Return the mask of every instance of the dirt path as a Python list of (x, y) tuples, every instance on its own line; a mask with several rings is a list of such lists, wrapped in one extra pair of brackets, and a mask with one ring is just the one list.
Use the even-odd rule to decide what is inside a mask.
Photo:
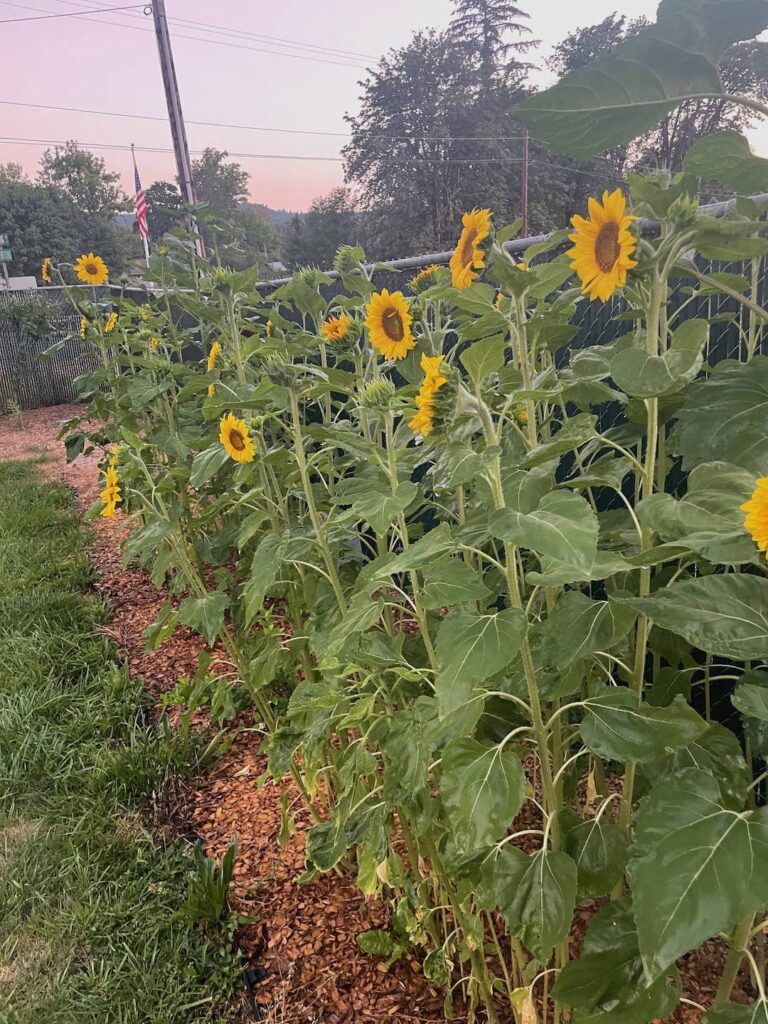
[[(266, 766), (257, 732), (242, 732), (209, 777), (200, 780), (167, 808), (177, 830), (199, 835), (210, 855), (221, 856), (234, 834), (239, 839), (232, 891), (235, 910), (258, 920), (240, 930), (239, 940), (250, 966), (268, 971), (256, 990), (265, 1022), (316, 1022), (320, 1024), (391, 1021), (401, 1024), (426, 1024), (443, 1020), (443, 995), (423, 978), (416, 958), (404, 958), (391, 968), (361, 952), (355, 938), (364, 929), (387, 926), (387, 910), (379, 900), (364, 900), (352, 879), (324, 875), (303, 886), (297, 883), (304, 866), (304, 841), (311, 822), (291, 782), (257, 784)], [(98, 571), (97, 588), (114, 611), (109, 631), (134, 677), (141, 677), (154, 698), (175, 686), (180, 675), (194, 673), (204, 641), (187, 627), (179, 627), (155, 652), (145, 653), (142, 635), (168, 594), (155, 588), (144, 571), (123, 567), (119, 543), (126, 526), (120, 513), (113, 519), (94, 519), (93, 555)], [(63, 441), (56, 439), (63, 421), (80, 413), (79, 406), (65, 405), (24, 413), (21, 430), (11, 417), (0, 418), (0, 459), (47, 457), (45, 472), (69, 485), (83, 514), (96, 499), (99, 491), (98, 455), (81, 456), (68, 466)], [(297, 829), (282, 849), (277, 842), (281, 829), (281, 796), (286, 791)], [(243, 1020), (257, 1019), (244, 1007)]]

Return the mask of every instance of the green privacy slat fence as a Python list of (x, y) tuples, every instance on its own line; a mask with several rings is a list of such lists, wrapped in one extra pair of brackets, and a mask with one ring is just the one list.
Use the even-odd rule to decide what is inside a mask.
[[(79, 339), (80, 319), (59, 287), (18, 291), (0, 291), (0, 414), (16, 405), (23, 409), (31, 409), (77, 401), (74, 381), (81, 374), (96, 365), (94, 350)], [(49, 329), (43, 338), (22, 330), (7, 318), (8, 311), (15, 306), (17, 311), (26, 303), (42, 303), (49, 319)], [(61, 348), (49, 358), (43, 358), (43, 352), (58, 342), (64, 342)]]

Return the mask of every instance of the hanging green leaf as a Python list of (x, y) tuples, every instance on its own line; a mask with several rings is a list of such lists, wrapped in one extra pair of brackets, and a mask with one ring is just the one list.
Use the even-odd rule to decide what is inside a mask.
[(634, 612), (621, 605), (606, 601), (596, 601), (577, 591), (568, 591), (561, 596), (550, 613), (537, 630), (545, 663), (556, 668), (564, 669), (573, 662), (587, 657), (597, 651), (610, 650), (627, 634), (635, 618)]
[(759, 997), (755, 1003), (747, 1005), (739, 1003), (724, 1002), (715, 1004), (708, 1010), (702, 1019), (702, 1024), (768, 1024), (768, 1000)]
[(703, 363), (703, 351), (708, 339), (709, 325), (706, 320), (685, 320), (672, 335), (668, 351), (661, 356), (651, 354), (640, 348), (627, 348), (617, 353), (611, 361), (611, 376), (618, 387), (632, 397), (647, 398), (670, 394), (678, 391), (697, 376)]
[(622, 878), (629, 856), (629, 836), (625, 828), (610, 821), (606, 814), (599, 818), (582, 819), (572, 811), (562, 811), (558, 817), (561, 829), (563, 848), (573, 859), (577, 867), (578, 891), (585, 896), (606, 896)]
[(286, 542), (284, 535), (276, 534), (267, 534), (259, 544), (252, 559), (250, 571), (243, 593), (246, 626), (250, 624), (262, 608), (266, 593), (276, 580), (284, 557)]
[(768, 722), (768, 687), (763, 686), (752, 683), (745, 682), (739, 684), (735, 689), (731, 698), (733, 705), (744, 715)]
[(508, 892), (501, 908), (512, 932), (518, 936), (526, 948), (539, 960), (547, 961), (556, 945), (565, 939), (570, 929), (576, 900), (577, 870), (573, 859), (565, 853), (542, 850), (532, 856), (527, 870), (514, 891)]
[(421, 604), (428, 609), (436, 609), (484, 599), (489, 596), (490, 592), (483, 582), (481, 576), (467, 563), (458, 559), (452, 558), (430, 567), (425, 573), (424, 587), (421, 593)]
[(752, 575), (730, 573), (685, 580), (664, 588), (644, 598), (623, 597), (614, 599), (646, 616), (656, 625), (681, 636), (693, 646), (710, 653), (741, 660), (768, 659), (768, 579)]
[(718, 782), (723, 804), (737, 811), (743, 809), (749, 780), (749, 770), (739, 742), (734, 734), (719, 723), (710, 723), (705, 731), (696, 739), (686, 746), (681, 748), (643, 766), (643, 773), (654, 783), (663, 777), (672, 777), (685, 768), (693, 767), (710, 772)]
[(746, 914), (764, 908), (768, 902), (768, 807), (739, 813), (723, 806), (717, 781), (708, 772), (687, 768), (657, 783), (639, 807), (632, 858), (629, 866), (640, 949), (648, 980), (657, 979), (677, 958), (717, 933), (731, 931)]
[(597, 547), (598, 525), (593, 509), (584, 498), (569, 491), (555, 491), (543, 497), (537, 510), (526, 514), (503, 508), (492, 515), (489, 526), (492, 534), (502, 540), (586, 570), (594, 563)]
[(684, 165), (687, 172), (709, 180), (714, 180), (730, 186), (744, 194), (768, 192), (768, 159), (752, 155), (748, 140), (736, 131), (719, 131), (708, 135), (694, 143), (685, 156)]
[(216, 444), (198, 453), (194, 458), (192, 465), (189, 482), (191, 487), (198, 488), (208, 482), (229, 459), (228, 453), (220, 443)]
[(656, 759), (668, 752), (688, 745), (704, 733), (708, 724), (679, 695), (666, 707), (654, 707), (645, 703), (639, 703), (635, 694), (625, 687), (605, 688), (601, 694), (587, 699), (585, 714), (580, 727), (582, 739), (588, 749), (605, 758), (642, 763)]
[(230, 603), (228, 595), (222, 592), (211, 592), (200, 598), (189, 596), (184, 598), (179, 607), (178, 612), (179, 622), (192, 628), (205, 637), (206, 641), (210, 645), (214, 643), (223, 624), (225, 613)]

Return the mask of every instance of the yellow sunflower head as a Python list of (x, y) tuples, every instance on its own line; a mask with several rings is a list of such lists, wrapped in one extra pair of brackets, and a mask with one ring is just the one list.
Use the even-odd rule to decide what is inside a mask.
[(84, 317), (81, 316), (80, 321), (80, 335), (81, 339), (85, 339), (88, 325), (88, 320)]
[(329, 342), (336, 342), (344, 340), (348, 333), (352, 322), (351, 318), (347, 313), (342, 313), (325, 321), (321, 327), (321, 333)]
[(139, 311), (139, 317), (141, 321), (145, 322), (149, 320), (150, 316), (150, 311), (148, 305), (142, 305)]
[(415, 401), (418, 411), (414, 417), (409, 421), (409, 425), (414, 432), (426, 437), (430, 434), (434, 426), (434, 417), (435, 413), (434, 402), (436, 393), (446, 382), (446, 377), (441, 373), (443, 356), (430, 357), (423, 354), (421, 358), (421, 366), (424, 373), (424, 378)]
[(211, 347), (207, 359), (207, 371), (210, 372), (215, 368), (216, 361), (222, 350), (221, 344), (216, 340)]
[(412, 318), (408, 301), (399, 290), (390, 294), (386, 288), (379, 293), (373, 293), (367, 307), (365, 325), (368, 329), (372, 345), (388, 359), (401, 360), (416, 346), (411, 329)]
[(118, 475), (114, 465), (110, 459), (110, 463), (104, 473), (104, 487), (99, 493), (99, 497), (104, 506), (99, 514), (103, 517), (110, 517), (114, 516), (117, 504), (121, 502), (121, 495)]
[(118, 320), (118, 315), (116, 312), (112, 312), (107, 319), (104, 328), (105, 333), (111, 333), (114, 329), (117, 324)]
[(271, 337), (273, 325), (271, 319), (267, 319), (265, 328), (266, 332), (266, 337)]
[(152, 336), (149, 340), (149, 347), (152, 352), (156, 352), (159, 344), (159, 338)]
[(52, 278), (50, 273), (51, 261), (50, 257), (45, 257), (42, 262), (41, 271), (41, 277), (44, 283), (52, 284)]
[(437, 264), (431, 264), (417, 273), (410, 279), (409, 284), (411, 288), (418, 292), (432, 286), (434, 273), (439, 269)]
[(108, 279), (108, 270), (102, 258), (90, 252), (86, 255), (81, 255), (75, 262), (74, 266), (78, 279), (86, 284), (97, 285), (103, 284)]
[(740, 506), (741, 510), (747, 513), (744, 523), (744, 527), (751, 535), (759, 549), (764, 552), (768, 552), (768, 477), (764, 477), (757, 480), (755, 489), (750, 499)]
[(255, 455), (255, 443), (251, 437), (245, 421), (236, 417), (233, 413), (229, 413), (220, 419), (220, 442), (233, 460), (240, 463), (253, 462)]
[(209, 383), (207, 391), (208, 397), (213, 397), (215, 394), (215, 384), (213, 383)]
[(628, 270), (638, 265), (631, 257), (638, 242), (629, 229), (636, 217), (626, 214), (626, 199), (618, 187), (614, 192), (604, 191), (601, 203), (593, 197), (588, 200), (589, 220), (576, 215), (570, 219), (576, 231), (568, 236), (575, 246), (566, 253), (571, 257), (572, 265), (582, 283), (582, 292), (588, 295), (590, 300), (599, 299), (604, 302), (619, 288), (626, 284)]
[(463, 228), (455, 250), (450, 260), (452, 285), (461, 291), (471, 285), (478, 277), (485, 264), (485, 258), (492, 230), (491, 213), (489, 209), (475, 209), (465, 214), (462, 219)]

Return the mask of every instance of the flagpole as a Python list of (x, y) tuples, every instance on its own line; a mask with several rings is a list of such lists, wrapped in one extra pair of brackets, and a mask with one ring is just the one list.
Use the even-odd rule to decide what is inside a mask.
[[(150, 261), (150, 257), (148, 241), (148, 236), (140, 232), (143, 244), (146, 266), (149, 267)], [(134, 143), (131, 143), (131, 149), (134, 172), (136, 181), (138, 182), (138, 174), (135, 155), (135, 150)]]

